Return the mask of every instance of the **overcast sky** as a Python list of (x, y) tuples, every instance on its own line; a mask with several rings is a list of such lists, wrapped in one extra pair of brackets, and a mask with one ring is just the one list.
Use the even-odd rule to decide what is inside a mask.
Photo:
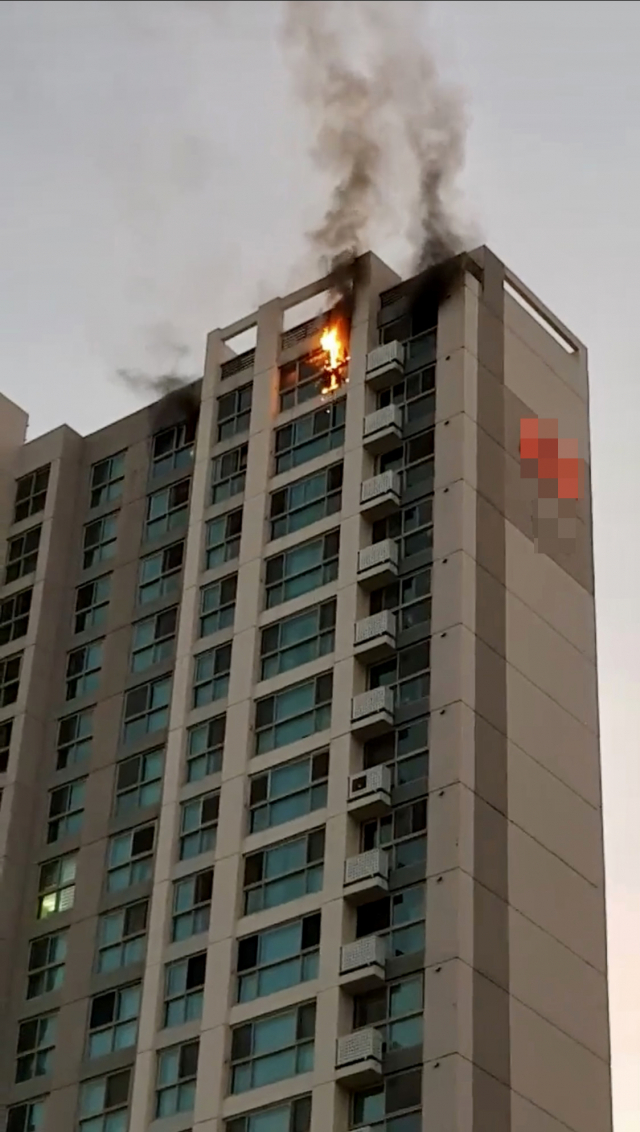
[[(249, 312), (258, 302), (308, 280), (313, 272), (303, 234), (321, 213), (328, 185), (309, 157), (304, 115), (294, 96), (277, 32), (278, 4), (268, 1), (223, 3), (3, 0), (0, 11), (0, 388), (31, 414), (30, 437), (66, 422), (85, 433), (137, 408), (137, 399), (113, 378), (118, 366), (170, 367), (184, 345), (183, 373), (196, 373), (201, 365), (205, 332)], [(492, 248), (590, 346), (593, 468), (616, 1132), (637, 1132), (640, 1125), (640, 695), (640, 588), (637, 581), (640, 406), (638, 349), (640, 225), (640, 6), (637, 2), (451, 1), (433, 4), (430, 25), (415, 30), (435, 45), (443, 70), (465, 89), (470, 122), (464, 178), (465, 217)], [(402, 271), (408, 249), (399, 235), (380, 226), (370, 234), (373, 250)]]

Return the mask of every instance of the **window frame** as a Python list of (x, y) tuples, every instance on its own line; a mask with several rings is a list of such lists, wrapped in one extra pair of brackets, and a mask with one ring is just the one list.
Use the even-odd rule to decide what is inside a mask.
[[(232, 645), (229, 641), (195, 654), (194, 659), (192, 685), (192, 708), (197, 709), (227, 698), (229, 686), (232, 655)], [(206, 668), (211, 662), (211, 675), (202, 674), (202, 670)], [(219, 664), (228, 664), (227, 668), (217, 668)], [(206, 692), (210, 688), (210, 695)], [(207, 694), (209, 698), (202, 698)]]
[[(85, 1132), (90, 1126), (90, 1132), (98, 1132), (95, 1123), (98, 1119), (102, 1121), (99, 1132), (112, 1132), (111, 1117), (123, 1114), (127, 1121), (131, 1086), (131, 1066), (115, 1070), (100, 1076), (81, 1081), (78, 1092), (78, 1132)], [(96, 1090), (99, 1085), (103, 1085), (103, 1096), (100, 1102), (100, 1108), (83, 1109), (84, 1099), (83, 1094), (89, 1094), (90, 1089)], [(116, 1096), (112, 1098), (113, 1087), (112, 1083), (126, 1078), (126, 1089), (119, 1091)]]
[[(432, 603), (432, 571), (430, 567), (424, 567), (416, 572), (403, 574), (390, 584), (372, 592), (370, 596), (370, 615), (387, 610), (395, 612), (397, 620), (397, 631), (401, 633), (423, 625), (430, 626)], [(418, 591), (412, 595), (409, 588), (413, 585)], [(425, 590), (419, 589), (422, 583)], [(419, 616), (423, 611), (425, 616)], [(419, 620), (413, 620), (417, 615)]]
[[(42, 529), (42, 524), (39, 524), (7, 540), (7, 555), (5, 565), (4, 581), (7, 585), (36, 572), (37, 567)], [(14, 548), (18, 548), (18, 553), (13, 553)], [(35, 544), (32, 546), (26, 546), (30, 542)]]
[[(111, 835), (108, 841), (105, 875), (105, 889), (107, 893), (126, 892), (128, 889), (152, 880), (157, 838), (157, 821), (151, 821)], [(131, 841), (128, 857), (120, 862), (112, 862), (113, 848), (117, 843), (124, 843), (127, 838)], [(134, 842), (136, 837), (150, 830), (153, 831), (150, 848), (144, 848), (138, 851), (134, 851)], [(126, 870), (127, 882), (123, 885), (113, 883), (113, 874), (124, 874)], [(142, 868), (136, 867), (141, 865), (145, 866)]]
[[(224, 1132), (264, 1132), (262, 1118), (269, 1112), (286, 1114), (288, 1118), (282, 1128), (270, 1128), (268, 1132), (310, 1132), (312, 1108), (312, 1095), (308, 1093), (297, 1097), (289, 1098), (271, 1105), (258, 1109), (254, 1109), (245, 1114), (227, 1119), (224, 1124)], [(257, 1117), (257, 1126), (253, 1123)], [(299, 1116), (302, 1111), (302, 1120)]]
[[(185, 778), (187, 783), (201, 781), (211, 775), (221, 773), (226, 733), (226, 713), (222, 713), (207, 720), (187, 728)], [(195, 750), (196, 742), (196, 736), (205, 736), (205, 746), (199, 750)], [(191, 769), (197, 764), (204, 764), (204, 773), (198, 775)]]
[(0, 658), (0, 708), (14, 704), (18, 699), (21, 675), (21, 665), (23, 652)]
[[(138, 810), (157, 805), (161, 802), (165, 760), (165, 749), (161, 746), (137, 753), (119, 761), (116, 765), (116, 778), (114, 792), (113, 814), (117, 817), (122, 817)], [(121, 779), (126, 776), (126, 767), (137, 770), (137, 777), (129, 784), (121, 786)], [(156, 787), (150, 791), (148, 787)]]
[[(436, 369), (435, 362), (421, 369), (417, 369), (408, 374), (398, 382), (380, 392), (377, 399), (378, 408), (383, 408), (392, 404), (397, 405), (401, 408), (403, 425), (407, 426), (426, 419), (435, 411), (436, 383)], [(419, 386), (416, 392), (412, 393), (412, 386)], [(427, 411), (420, 412), (419, 408), (424, 405)]]
[[(56, 1048), (58, 1011), (50, 1011), (19, 1020), (16, 1049), (14, 1083), (19, 1084), (50, 1074), (51, 1069), (51, 1060)], [(23, 1047), (24, 1034), (35, 1025), (34, 1043)], [(31, 1072), (22, 1072), (26, 1068), (31, 1068)]]
[[(29, 943), (29, 949), (27, 967), (27, 984), (25, 995), (26, 1001), (32, 1001), (37, 998), (60, 989), (64, 982), (67, 954), (68, 929), (63, 929), (57, 932), (48, 933), (31, 939)], [(42, 948), (46, 950), (45, 962), (34, 962), (39, 959), (38, 950)], [(61, 945), (62, 955), (56, 955), (57, 945)]]
[[(327, 803), (330, 757), (329, 748), (324, 748), (295, 759), (280, 763), (262, 772), (249, 777), (248, 822), (248, 833), (252, 834), (277, 827), (297, 818), (308, 815), (326, 807)], [(281, 777), (285, 778), (298, 768), (308, 768), (309, 775), (308, 782), (284, 793), (276, 793), (274, 797), (269, 796), (273, 782)], [(277, 820), (270, 820), (272, 811), (277, 807), (282, 808), (280, 804), (290, 799), (304, 798), (308, 794), (308, 806)], [(255, 815), (266, 810), (265, 821), (255, 819)], [(263, 781), (266, 782), (264, 798), (260, 797)]]
[[(379, 1084), (354, 1091), (350, 1098), (349, 1131), (370, 1127), (377, 1132), (420, 1132), (422, 1125), (422, 1067), (418, 1066), (385, 1076)], [(396, 1082), (404, 1077), (413, 1077), (418, 1086), (417, 1091), (409, 1093), (409, 1104), (401, 1104), (396, 1107), (390, 1107), (389, 1093), (397, 1088)], [(365, 1107), (366, 1099), (380, 1097), (382, 1101), (380, 1114), (368, 1112)], [(404, 1117), (416, 1115), (418, 1123), (415, 1127), (404, 1123)], [(357, 1118), (359, 1106), (361, 1106), (361, 1117)], [(402, 1121), (398, 1126), (396, 1121)]]
[[(150, 898), (136, 900), (106, 911), (99, 916), (96, 939), (95, 969), (98, 974), (110, 974), (144, 960), (147, 942), (150, 906)], [(144, 927), (133, 931), (127, 929), (128, 916), (132, 918), (138, 909), (143, 909)], [(122, 922), (119, 928), (120, 934), (112, 939), (107, 938), (104, 926), (113, 921), (114, 925), (118, 919)], [(117, 952), (120, 961), (112, 965), (104, 959), (105, 955)]]
[[(90, 487), (90, 499), (89, 508), (93, 509), (109, 502), (114, 502), (122, 497), (125, 476), (126, 450), (122, 450), (113, 455), (95, 463), (91, 466)], [(101, 482), (96, 482), (98, 473), (102, 468), (106, 468), (106, 478)]]
[[(162, 1009), (162, 1029), (167, 1029), (201, 1020), (204, 1001), (204, 993), (207, 965), (207, 951), (205, 950), (166, 963), (164, 970), (164, 985)], [(184, 985), (176, 987), (172, 986), (174, 974)], [(181, 1011), (181, 1016), (172, 1019), (173, 1008)], [(192, 982), (194, 978), (201, 978), (199, 982)]]
[[(89, 1004), (89, 1018), (87, 1026), (86, 1057), (90, 1060), (106, 1057), (120, 1051), (134, 1048), (137, 1042), (142, 996), (142, 981), (137, 981), (99, 992), (91, 996)], [(97, 1002), (113, 998), (113, 1014), (110, 1021), (95, 1025), (92, 1021)], [(128, 1013), (126, 1003), (128, 995), (132, 1000), (134, 1012)], [(129, 1032), (130, 1039), (122, 1046), (120, 1034)], [(109, 1049), (101, 1048), (101, 1043), (106, 1037), (109, 1042)]]
[[(58, 720), (57, 739), (56, 743), (57, 749), (56, 770), (67, 769), (72, 766), (81, 765), (90, 758), (93, 735), (93, 719), (94, 707), (88, 707), (64, 716)], [(69, 730), (75, 731), (68, 740), (63, 739), (63, 732), (66, 728), (69, 724)], [(81, 728), (86, 725), (87, 721), (89, 729), (87, 733), (82, 733)]]
[[(165, 487), (156, 490), (148, 494), (143, 537), (144, 544), (148, 544), (160, 539), (172, 532), (181, 531), (187, 527), (191, 500), (191, 479), (187, 477)], [(154, 515), (155, 505), (162, 497), (166, 497), (166, 506), (161, 513)]]
[[(274, 439), (274, 474), (279, 475), (301, 466), (305, 463), (343, 446), (346, 426), (346, 397), (342, 396), (302, 416), (297, 417), (276, 429)], [(328, 418), (327, 428), (316, 431), (316, 421), (322, 422)], [(311, 435), (306, 438), (303, 434), (310, 421)], [(298, 438), (298, 433), (303, 433), (302, 439)], [(289, 443), (285, 441), (290, 438)]]
[[(100, 563), (110, 561), (116, 556), (118, 536), (118, 511), (114, 511), (86, 523), (83, 528), (83, 548), (82, 569), (86, 570), (92, 568)], [(89, 542), (89, 533), (94, 530), (99, 532), (96, 541)]]
[[(429, 715), (424, 715), (410, 721), (388, 733), (365, 741), (363, 748), (363, 770), (368, 770), (379, 765), (386, 765), (391, 770), (393, 786), (402, 785), (422, 779), (428, 780), (429, 752)], [(417, 732), (415, 747), (412, 733)], [(418, 773), (409, 773), (414, 766)], [(410, 746), (404, 749), (407, 740)]]
[[(280, 366), (278, 376), (279, 408), (280, 413), (321, 396), (321, 387), (324, 380), (324, 373), (323, 364), (319, 361), (317, 365), (312, 364), (315, 351), (307, 354), (300, 358)], [(289, 373), (295, 377), (293, 381), (288, 380)]]
[[(253, 382), (251, 381), (226, 392), (217, 398), (217, 412), (216, 417), (217, 439), (218, 443), (230, 440), (249, 431), (252, 406)], [(229, 405), (230, 411), (226, 412)]]
[[(417, 554), (433, 551), (433, 496), (431, 495), (404, 507), (398, 512), (383, 519), (375, 521), (372, 526), (372, 543), (376, 544), (389, 538), (397, 542), (401, 559), (405, 561)], [(408, 528), (407, 519), (413, 512), (417, 512), (418, 526)], [(416, 550), (410, 549), (417, 540), (418, 546)], [(426, 513), (426, 520), (422, 521), (424, 517), (420, 512)]]
[[(165, 598), (169, 598), (180, 589), (180, 578), (183, 570), (186, 540), (182, 539), (144, 556), (140, 559), (136, 595), (136, 605), (141, 607)], [(155, 576), (145, 581), (144, 576), (146, 567), (156, 559), (160, 559), (160, 572)], [(175, 566), (170, 564), (172, 553), (179, 558), (179, 563)], [(175, 555), (177, 548), (181, 548), (179, 555)], [(152, 588), (157, 586), (158, 590), (152, 592)], [(150, 596), (146, 595), (151, 592)]]
[[(47, 824), (47, 844), (50, 845), (69, 837), (77, 836), (81, 831), (84, 817), (86, 776), (71, 780), (50, 790), (49, 795), (49, 810)], [(57, 811), (58, 798), (64, 808)]]
[[(75, 591), (76, 598), (74, 609), (74, 633), (78, 634), (94, 628), (100, 628), (105, 625), (110, 601), (111, 582), (112, 574), (107, 573), (88, 582), (82, 583)], [(89, 598), (88, 604), (81, 606), (81, 599), (86, 593)]]
[[(426, 859), (427, 835), (427, 800), (425, 796), (394, 807), (390, 813), (363, 821), (360, 827), (361, 853), (376, 848), (384, 849), (390, 856), (392, 869), (397, 870), (417, 864), (422, 864)], [(405, 820), (410, 827), (407, 833), (398, 833), (398, 828)], [(417, 859), (412, 849), (416, 846), (424, 851)], [(390, 836), (385, 835), (388, 829)]]
[(5, 720), (0, 721), (0, 774), (7, 773), (9, 764), (11, 743), (13, 730), (13, 717)]
[(40, 1132), (44, 1122), (46, 1097), (40, 1097), (31, 1100), (25, 1101), (7, 1108), (6, 1132)]
[[(428, 700), (430, 692), (430, 647), (431, 637), (427, 638), (419, 643), (406, 646), (400, 649), (389, 659), (370, 666), (367, 672), (367, 683), (369, 690), (384, 686), (391, 688), (394, 694), (396, 707), (424, 699)], [(415, 669), (411, 668), (403, 676), (403, 662), (414, 657), (424, 660), (424, 664)], [(395, 675), (391, 672), (392, 664), (395, 668)]]
[[(203, 569), (207, 571), (231, 562), (238, 560), (242, 533), (243, 508), (239, 507), (207, 521), (205, 525), (204, 550), (204, 562)], [(224, 528), (224, 536), (216, 542), (211, 541), (212, 533), (215, 528), (219, 529)], [(214, 552), (220, 548), (222, 549), (222, 554), (216, 557)]]
[[(233, 628), (237, 596), (238, 574), (232, 573), (205, 585), (200, 588), (199, 601), (199, 622), (198, 635), (200, 639), (221, 631)], [(218, 600), (210, 609), (206, 608), (209, 594)]]
[[(214, 869), (210, 866), (173, 881), (172, 896), (171, 929), (171, 942), (178, 942), (208, 932), (210, 919), (213, 891)], [(206, 912), (206, 922), (184, 935), (177, 932), (177, 921), (185, 922), (187, 918), (193, 918), (193, 924), (199, 924), (202, 917), (197, 917), (200, 912)], [(187, 907), (179, 907), (180, 899), (180, 894), (188, 885), (194, 890), (191, 897), (192, 903)], [(204, 899), (197, 899), (199, 882), (203, 882), (199, 886), (209, 891)]]
[[(243, 860), (243, 878), (242, 887), (244, 915), (282, 906), (307, 895), (321, 893), (324, 882), (324, 865), (326, 845), (326, 828), (322, 825), (298, 835), (272, 843), (261, 849), (245, 854)], [(282, 855), (284, 862), (293, 849), (297, 845), (303, 846), (304, 860), (286, 863), (281, 871), (273, 873), (272, 858)], [(278, 892), (278, 888), (294, 879), (298, 880), (298, 889), (287, 893), (285, 897), (272, 902), (267, 896), (270, 891)], [(253, 873), (257, 879), (251, 879)]]
[[(185, 800), (180, 803), (178, 846), (178, 861), (191, 860), (205, 853), (214, 852), (216, 848), (220, 801), (220, 790), (215, 790)], [(198, 824), (191, 826), (186, 825), (192, 813), (197, 816)]]
[[(290, 535), (340, 512), (342, 507), (342, 497), (344, 466), (341, 460), (317, 471), (302, 477), (269, 494), (269, 537), (271, 541)], [(309, 492), (312, 498), (306, 498)], [(303, 496), (299, 502), (297, 496)]]
[[(230, 1095), (237, 1095), (306, 1073), (313, 1071), (314, 1065), (316, 1022), (316, 1003), (314, 999), (248, 1021), (231, 1027), (231, 1048), (229, 1061)], [(266, 1080), (256, 1080), (256, 1068), (286, 1054), (293, 1054), (293, 1068), (277, 1075), (272, 1075)], [(285, 1032), (280, 1040), (274, 1033), (274, 1022), (279, 1021), (285, 1022), (292, 1018), (294, 1025), (292, 1041)], [(247, 1074), (248, 1083), (239, 1089), (238, 1080), (241, 1071)], [(258, 1037), (264, 1030), (268, 1033), (270, 1028), (272, 1032), (264, 1046), (264, 1040)], [(248, 1043), (249, 1048), (246, 1054), (239, 1048)]]
[[(393, 958), (424, 953), (426, 934), (426, 887), (423, 882), (395, 890), (379, 900), (365, 905), (360, 905), (356, 911), (355, 938), (361, 939), (373, 934), (381, 936), (386, 942), (388, 956)], [(414, 947), (417, 934), (419, 939)]]
[[(337, 600), (335, 596), (323, 602), (312, 605), (286, 617), (270, 623), (261, 629), (259, 653), (260, 661), (260, 681), (267, 680), (329, 655), (335, 651), (336, 612)], [(293, 628), (293, 638), (290, 643), (282, 643), (282, 635)], [(305, 622), (309, 622), (309, 630), (305, 637), (299, 635), (300, 627), (304, 626)], [(273, 637), (277, 638), (275, 644), (268, 649), (264, 645)], [(303, 653), (305, 648), (310, 650), (307, 655)], [(315, 626), (310, 625), (314, 618), (316, 622)]]
[(6, 597), (0, 601), (0, 647), (27, 636), (28, 632), (33, 593), (33, 585)]
[[(16, 481), (12, 522), (16, 524), (22, 522), (36, 514), (41, 514), (45, 509), (50, 477), (51, 464), (45, 464), (20, 477)], [(22, 485), (26, 485), (27, 491), (22, 489)]]
[[(377, 461), (379, 475), (389, 470), (396, 470), (400, 476), (403, 492), (419, 488), (432, 495), (434, 488), (435, 451), (435, 427), (430, 427), (405, 440), (394, 449), (380, 456)], [(414, 449), (419, 454), (414, 459), (412, 453)], [(424, 446), (425, 452), (419, 451)]]
[[(163, 675), (126, 690), (124, 698), (123, 709), (122, 740), (125, 746), (140, 741), (150, 735), (155, 734), (165, 729), (168, 725), (170, 713), (172, 690), (172, 675)], [(137, 711), (127, 715), (130, 703), (136, 693), (140, 694), (144, 688), (146, 704), (143, 711)], [(162, 699), (158, 705), (154, 705), (154, 695), (160, 689)], [(131, 730), (135, 730), (135, 734), (130, 734)], [(137, 726), (143, 724), (142, 729)], [(161, 722), (156, 721), (161, 717)]]
[[(163, 1119), (183, 1113), (191, 1112), (194, 1108), (199, 1066), (199, 1038), (191, 1040), (157, 1050), (156, 1059), (156, 1076), (154, 1094), (154, 1109), (155, 1119)], [(162, 1068), (163, 1063), (177, 1053), (177, 1076), (161, 1086)], [(175, 1094), (180, 1103), (186, 1094), (187, 1104), (179, 1103), (167, 1111), (162, 1111), (163, 1107), (161, 1096), (165, 1096), (170, 1091)], [(192, 1051), (195, 1046), (195, 1054), (190, 1052), (189, 1056), (193, 1059), (194, 1064), (189, 1066), (190, 1072), (185, 1074), (181, 1068), (185, 1059), (185, 1050)]]
[[(318, 910), (307, 915), (275, 924), (237, 940), (236, 959), (235, 1002), (239, 1004), (254, 1002), (286, 989), (312, 981), (318, 978), (322, 912)], [(285, 937), (286, 933), (298, 928), (299, 940), (288, 953), (275, 957), (272, 951), (273, 943), (277, 936)], [(263, 977), (266, 981), (270, 973), (280, 973), (280, 979), (274, 987), (261, 986)], [(255, 993), (245, 993), (243, 987), (248, 985)], [(293, 977), (286, 981), (289, 971)], [(266, 954), (261, 955), (262, 944)], [(251, 961), (255, 949), (255, 962)], [(254, 988), (249, 985), (252, 980)]]
[(219, 504), (244, 493), (245, 489), (248, 460), (248, 441), (212, 458), (210, 474), (210, 492), (209, 499), (210, 505)]
[[(194, 415), (184, 420), (159, 431), (154, 434), (151, 441), (150, 476), (152, 480), (157, 479), (174, 471), (189, 469), (194, 462), (198, 417)], [(171, 439), (173, 443), (163, 452), (157, 453), (158, 442), (164, 438)]]
[[(157, 665), (168, 662), (173, 659), (179, 619), (179, 606), (175, 605), (154, 613), (133, 623), (129, 671), (133, 674), (138, 675)], [(144, 640), (145, 634), (148, 639)]]
[[(422, 1032), (424, 1021), (424, 972), (418, 971), (387, 982), (378, 989), (354, 996), (353, 1007), (354, 1030), (372, 1027), (381, 1032), (386, 1052), (396, 1052), (403, 1049), (410, 1049), (422, 1044)], [(395, 1030), (407, 1023), (417, 1023), (419, 1029), (420, 1041), (405, 1043), (394, 1041), (393, 1036)], [(410, 1001), (406, 1009), (397, 1014), (393, 1012), (394, 991), (410, 988)], [(385, 1015), (379, 1019), (367, 1014), (366, 1007), (379, 1001), (384, 995)], [(372, 1014), (375, 1015), (375, 1006)]]
[[(67, 654), (67, 661), (65, 683), (65, 697), (67, 704), (72, 701), (97, 692), (100, 682), (100, 674), (102, 670), (104, 638), (76, 647)], [(74, 657), (83, 656), (83, 667), (73, 674)]]
[[(329, 729), (331, 725), (333, 694), (333, 670), (319, 674), (309, 679), (291, 684), (269, 695), (255, 700), (254, 730), (255, 734), (255, 754), (262, 754), (287, 746), (292, 743)], [(278, 705), (290, 699), (292, 703), (303, 690), (313, 687), (313, 703), (300, 710), (292, 711), (278, 719)], [(289, 730), (294, 721), (308, 721), (312, 724), (290, 737)], [(265, 706), (271, 701), (273, 706), (270, 710)], [(265, 721), (261, 722), (261, 716), (265, 716)]]
[[(75, 852), (50, 859), (42, 863), (39, 870), (37, 913), (37, 920), (49, 919), (52, 915), (62, 914), (74, 908), (77, 871), (78, 854)], [(59, 876), (49, 883), (45, 883), (47, 870), (56, 872)], [(45, 903), (50, 897), (54, 897), (54, 906), (49, 911), (45, 911)]]
[[(337, 580), (339, 567), (340, 531), (339, 527), (318, 537), (296, 544), (287, 550), (265, 559), (265, 608), (271, 609), (303, 595), (314, 591)], [(287, 572), (289, 564), (317, 547), (320, 551), (320, 559), (312, 565), (304, 567), (296, 573)], [(292, 584), (311, 575), (318, 577), (319, 571), (319, 579), (315, 583), (300, 589), (296, 588), (291, 592)], [(269, 573), (280, 574), (270, 581)]]

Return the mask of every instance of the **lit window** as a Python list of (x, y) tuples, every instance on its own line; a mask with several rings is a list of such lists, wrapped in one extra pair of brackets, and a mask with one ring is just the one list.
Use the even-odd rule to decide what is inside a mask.
[(47, 918), (51, 915), (68, 911), (74, 907), (77, 858), (74, 854), (46, 862), (40, 868), (38, 892), (38, 906), (37, 915), (38, 919)]

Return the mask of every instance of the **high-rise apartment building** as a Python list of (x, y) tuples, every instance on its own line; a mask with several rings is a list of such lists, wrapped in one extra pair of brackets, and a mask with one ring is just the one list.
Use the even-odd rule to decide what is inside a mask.
[[(0, 895), (0, 1122), (7, 1132), (340, 1132), (372, 1126), (380, 1132), (609, 1132), (611, 1126), (605, 918), (590, 496), (587, 368), (585, 347), (484, 247), (461, 259), (444, 297), (401, 280), (372, 254), (363, 257), (352, 317), (347, 384), (324, 396), (319, 318), (284, 331), (283, 313), (322, 290), (320, 282), (209, 336), (203, 382), (84, 438), (64, 426), (24, 444), (26, 414), (5, 399), (0, 406)], [(568, 502), (521, 473), (521, 420), (553, 418), (584, 459), (584, 491)], [(226, 343), (255, 325), (255, 348), (232, 356)]]

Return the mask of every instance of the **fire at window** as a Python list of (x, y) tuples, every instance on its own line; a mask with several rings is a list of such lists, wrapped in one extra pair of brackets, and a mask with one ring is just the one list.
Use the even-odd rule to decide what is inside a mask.
[(320, 346), (321, 355), (323, 355), (325, 360), (321, 361), (324, 379), (321, 390), (322, 396), (328, 396), (337, 392), (348, 382), (348, 365), (349, 361), (348, 348), (348, 336), (340, 321), (326, 327), (321, 337)]

